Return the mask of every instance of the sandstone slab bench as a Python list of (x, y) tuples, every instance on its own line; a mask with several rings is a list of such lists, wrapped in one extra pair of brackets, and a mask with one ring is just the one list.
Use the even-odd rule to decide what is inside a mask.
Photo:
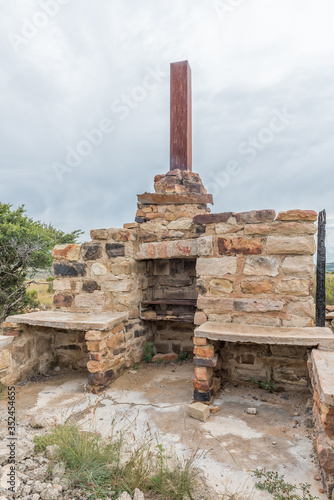
[(127, 312), (76, 313), (57, 311), (44, 311), (20, 315), (10, 316), (4, 324), (5, 334), (12, 337), (12, 343), (7, 345), (7, 351), (6, 358), (8, 365), (0, 378), (5, 383), (13, 383), (28, 377), (31, 373), (42, 372), (46, 371), (52, 363), (77, 369), (88, 369), (89, 374), (88, 381), (92, 392), (98, 392), (103, 389), (121, 373), (123, 369), (130, 366), (141, 357), (141, 347), (144, 341), (145, 330), (129, 319)]
[(195, 329), (194, 336), (194, 363), (195, 367), (194, 392), (194, 400), (211, 403), (214, 395), (220, 387), (222, 375), (227, 374), (227, 378), (234, 379), (231, 375), (235, 374), (239, 375), (241, 379), (250, 381), (251, 376), (260, 380), (273, 378), (275, 382), (300, 386), (307, 386), (307, 360), (308, 354), (312, 348), (330, 351), (334, 349), (334, 334), (330, 328), (305, 327), (301, 328), (271, 327), (230, 323), (206, 322)]

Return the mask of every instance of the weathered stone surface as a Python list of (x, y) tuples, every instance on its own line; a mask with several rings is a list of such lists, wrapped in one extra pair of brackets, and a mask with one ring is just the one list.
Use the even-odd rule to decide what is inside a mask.
[(233, 212), (223, 212), (225, 213), (211, 214), (204, 214), (196, 215), (193, 219), (194, 224), (206, 224), (219, 223), (223, 222), (224, 223), (228, 221), (234, 214)]
[(311, 298), (307, 300), (293, 302), (289, 302), (287, 306), (287, 314), (301, 317), (314, 318), (315, 316), (315, 306), (313, 298)]
[(265, 209), (263, 210), (255, 210), (247, 212), (243, 212), (235, 214), (235, 215), (237, 222), (242, 223), (253, 223), (271, 221), (275, 219), (275, 215), (276, 215), (275, 211), (270, 209)]
[[(189, 230), (192, 228), (193, 222), (192, 218), (182, 218), (178, 219), (169, 223), (168, 225), (168, 229), (173, 230)], [(161, 215), (163, 214), (159, 214), (157, 215)]]
[(91, 268), (90, 269), (91, 274), (93, 277), (98, 276), (102, 276), (107, 274), (108, 273), (108, 269), (107, 268), (104, 264), (96, 262), (97, 263), (92, 264)]
[[(258, 344), (277, 344), (303, 346), (318, 346), (324, 349), (334, 349), (334, 334), (329, 328), (321, 327), (299, 328), (293, 328), (262, 326), (240, 325), (233, 323), (222, 323), (208, 322), (196, 328), (194, 333), (195, 337), (204, 337), (213, 340), (219, 340), (229, 342), (250, 342)], [(314, 350), (311, 352), (326, 352)], [(330, 353), (334, 356), (334, 352)], [(334, 386), (332, 384), (332, 392)]]
[(317, 432), (318, 433), (317, 438), (315, 441), (315, 446), (318, 457), (322, 468), (326, 474), (334, 475), (334, 451), (332, 447), (327, 443), (325, 434), (319, 415), (315, 412), (315, 417)]
[(248, 315), (246, 316), (235, 316), (233, 319), (233, 323), (239, 324), (256, 325), (266, 326), (279, 327), (280, 325), (280, 320), (279, 318), (260, 316), (252, 315)]
[(208, 343), (207, 339), (203, 338), (193, 338), (193, 341), (194, 345), (198, 345), (203, 346), (207, 345)]
[(96, 260), (102, 257), (102, 247), (100, 243), (84, 243), (81, 248), (83, 260), (87, 261), (92, 260)]
[(307, 255), (312, 255), (316, 252), (316, 247), (314, 237), (310, 236), (298, 237), (283, 237), (269, 236), (267, 242), (267, 254), (284, 254)]
[(117, 257), (121, 257), (125, 256), (125, 245), (121, 243), (107, 243), (106, 246), (106, 250), (108, 257), (113, 258)]
[(316, 212), (312, 210), (300, 210), (296, 209), (294, 210), (290, 210), (283, 212), (279, 212), (278, 216), (277, 214), (276, 220), (287, 221), (316, 221), (318, 216), (317, 212)]
[(275, 292), (279, 294), (295, 295), (302, 296), (306, 296), (310, 295), (310, 280), (294, 279), (289, 279), (287, 280), (283, 280), (278, 282), (275, 287)]
[(190, 405), (189, 404), (188, 410), (189, 416), (196, 419), (204, 422), (209, 418), (210, 414), (210, 408), (206, 405), (199, 402), (197, 402)]
[(10, 366), (11, 360), (10, 351), (7, 349), (5, 349), (0, 351), (0, 370), (2, 370)]
[(71, 295), (57, 294), (53, 296), (53, 305), (56, 307), (71, 307), (73, 301), (73, 297)]
[(243, 274), (249, 276), (269, 276), (273, 277), (278, 275), (279, 271), (279, 265), (277, 257), (270, 257), (260, 256), (258, 257), (247, 257), (244, 269)]
[(54, 291), (57, 292), (72, 292), (76, 293), (80, 291), (81, 289), (81, 279), (77, 280), (66, 278), (64, 279), (58, 278), (53, 281), (53, 282), (52, 286)]
[(244, 255), (255, 254), (260, 254), (262, 251), (262, 243), (260, 238), (253, 237), (253, 238), (234, 237), (230, 238), (226, 237), (218, 237), (218, 250), (219, 254), (224, 255), (231, 255), (240, 254)]
[(211, 280), (209, 284), (209, 290), (211, 294), (215, 295), (230, 294), (233, 290), (233, 284), (231, 281), (221, 278), (217, 278), (212, 280)]
[(198, 380), (205, 381), (212, 379), (213, 375), (213, 369), (210, 367), (206, 368), (206, 367), (195, 366), (194, 370), (195, 376)]
[(215, 224), (214, 228), (217, 235), (222, 235), (226, 236), (226, 235), (238, 233), (238, 232), (243, 231), (244, 227), (244, 225), (237, 224), (235, 219), (233, 218), (228, 222), (230, 223), (221, 223)]
[(149, 193), (145, 193), (141, 195), (137, 195), (138, 202), (143, 205), (149, 205), (153, 204), (160, 205), (169, 205), (200, 204), (206, 204), (208, 203), (213, 204), (213, 198), (211, 194), (163, 194)]
[(194, 351), (194, 355), (205, 358), (213, 358), (215, 352), (214, 347), (215, 346), (209, 345), (203, 346), (199, 346), (195, 345), (194, 348), (193, 353)]
[(199, 257), (204, 256), (209, 256), (213, 255), (213, 243), (212, 236), (205, 236), (197, 238), (197, 254)]
[(175, 353), (158, 353), (152, 357), (152, 362), (158, 362), (160, 358), (163, 362), (175, 361), (178, 359), (178, 355)]
[(134, 280), (127, 276), (117, 276), (119, 277), (113, 279), (109, 279), (105, 281), (101, 284), (101, 288), (103, 291), (118, 292), (128, 292), (134, 289)]
[(243, 293), (250, 294), (255, 294), (270, 293), (272, 289), (272, 284), (270, 280), (263, 280), (261, 281), (244, 281), (240, 283), (241, 289)]
[(96, 291), (90, 294), (81, 294), (76, 296), (75, 299), (75, 307), (83, 309), (89, 309), (90, 311), (95, 310), (102, 310), (104, 306), (105, 302), (105, 295), (101, 292)]
[(281, 311), (284, 306), (284, 302), (276, 300), (266, 299), (242, 299), (236, 298), (234, 301), (234, 308), (236, 311), (253, 312), (260, 312)]
[(250, 224), (246, 225), (244, 230), (246, 235), (270, 235), (279, 233), (280, 234), (291, 235), (308, 234), (312, 235), (316, 233), (317, 227), (312, 223), (288, 222), (272, 222), (265, 224)]
[(196, 264), (196, 271), (198, 276), (207, 276), (222, 277), (228, 274), (235, 274), (237, 269), (237, 258), (233, 256), (224, 256), (226, 257), (210, 258), (198, 258)]
[(193, 381), (193, 386), (195, 390), (200, 391), (208, 391), (213, 390), (213, 378), (211, 379), (206, 381), (202, 381), (195, 379)]
[[(313, 349), (311, 354), (312, 368), (315, 379), (319, 393), (321, 402), (325, 403), (329, 406), (334, 406), (334, 351), (327, 351), (317, 350)], [(317, 328), (317, 330), (321, 329), (322, 330), (326, 328)]]
[(54, 275), (57, 277), (74, 277), (85, 276), (86, 274), (86, 264), (79, 263), (73, 262), (69, 263), (59, 262), (55, 261), (53, 265)]
[(234, 307), (234, 299), (226, 298), (204, 297), (198, 297), (197, 304), (198, 309), (202, 309), (206, 312), (222, 313), (226, 312), (233, 311)]
[(41, 414), (35, 414), (31, 416), (30, 421), (30, 426), (33, 428), (42, 428), (46, 427), (47, 423), (45, 416)]
[(84, 292), (91, 293), (95, 291), (96, 290), (100, 290), (100, 287), (96, 281), (86, 279), (88, 280), (84, 280), (82, 287), (82, 289)]
[(52, 257), (59, 260), (61, 259), (73, 261), (77, 261), (79, 259), (80, 255), (80, 245), (76, 244), (60, 244), (62, 245), (57, 245), (53, 248), (52, 253)]
[(90, 235), (92, 240), (104, 240), (108, 239), (108, 229), (94, 229), (90, 231)]
[(315, 266), (312, 255), (302, 255), (300, 256), (289, 256), (285, 258), (283, 263), (282, 268), (285, 274), (293, 276), (302, 277), (305, 279), (307, 277), (313, 277), (315, 272)]
[(118, 332), (120, 333), (116, 333), (112, 336), (108, 338), (107, 343), (108, 348), (112, 348), (117, 347), (122, 345), (122, 344), (125, 340), (125, 336), (123, 332)]

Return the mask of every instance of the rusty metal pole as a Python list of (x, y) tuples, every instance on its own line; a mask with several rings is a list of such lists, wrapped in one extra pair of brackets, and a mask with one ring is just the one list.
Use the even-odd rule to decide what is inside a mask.
[(170, 170), (180, 169), (192, 171), (192, 120), (191, 97), (191, 70), (188, 61), (171, 63), (170, 74)]

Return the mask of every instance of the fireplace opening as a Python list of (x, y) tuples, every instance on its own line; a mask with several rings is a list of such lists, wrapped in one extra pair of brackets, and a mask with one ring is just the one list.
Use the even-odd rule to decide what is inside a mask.
[(158, 352), (192, 353), (193, 348), (192, 341), (194, 329), (194, 317), (196, 310), (197, 297), (196, 282), (196, 259), (158, 259), (156, 260), (147, 260), (143, 286), (143, 299), (140, 305), (140, 318), (145, 321)]

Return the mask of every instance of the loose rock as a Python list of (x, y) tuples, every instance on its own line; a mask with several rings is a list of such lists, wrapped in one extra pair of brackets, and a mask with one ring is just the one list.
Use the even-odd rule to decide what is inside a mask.
[(31, 427), (36, 428), (44, 428), (46, 425), (46, 420), (44, 416), (39, 414), (38, 414), (31, 416), (30, 423)]
[(256, 415), (257, 413), (257, 409), (255, 408), (247, 408), (246, 411), (247, 414), (252, 415)]

